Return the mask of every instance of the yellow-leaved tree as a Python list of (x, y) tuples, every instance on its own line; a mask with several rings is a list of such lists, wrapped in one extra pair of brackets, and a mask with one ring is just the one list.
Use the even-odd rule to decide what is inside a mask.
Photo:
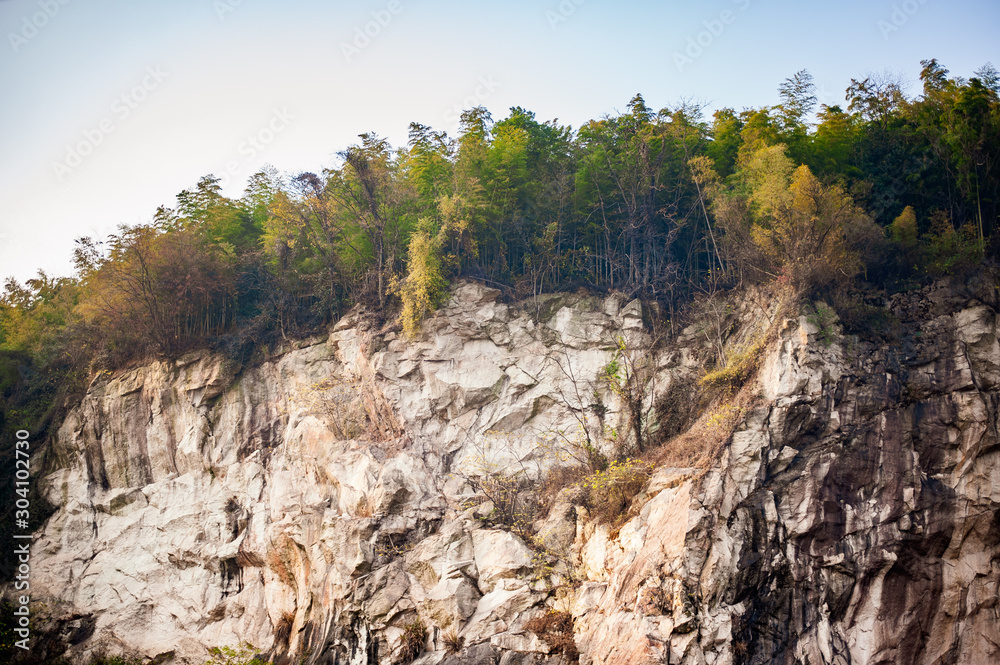
[(729, 189), (709, 177), (707, 164), (693, 164), (695, 176), (705, 183), (719, 224), (726, 234), (724, 239), (731, 259), (737, 263), (740, 273), (757, 274), (788, 280), (797, 291), (803, 293), (846, 283), (865, 268), (864, 255), (884, 240), (884, 233), (838, 184), (825, 185), (804, 165), (798, 167), (785, 155), (785, 146), (777, 145), (758, 149), (737, 175), (739, 186)]
[(418, 224), (418, 228), (411, 236), (408, 248), (407, 275), (397, 288), (403, 304), (402, 315), (402, 323), (404, 334), (408, 337), (414, 337), (419, 330), (422, 320), (439, 305), (448, 283), (443, 277), (440, 255), (440, 243), (437, 236), (432, 237), (430, 220), (421, 219)]

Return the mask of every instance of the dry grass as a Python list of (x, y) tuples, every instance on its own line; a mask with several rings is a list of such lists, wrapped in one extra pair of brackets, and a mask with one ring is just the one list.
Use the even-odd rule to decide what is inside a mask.
[(707, 373), (699, 379), (699, 384), (705, 387), (735, 390), (741, 387), (756, 374), (765, 346), (765, 338), (760, 338), (738, 349), (730, 354), (725, 365)]
[(368, 360), (365, 349), (368, 345), (367, 341), (359, 347), (355, 363), (360, 373), (360, 395), (362, 403), (370, 424), (370, 431), (375, 441), (389, 441), (403, 436), (403, 429), (387, 399), (377, 385), (375, 378), (375, 373)]
[(450, 655), (459, 653), (463, 647), (463, 638), (459, 637), (455, 629), (453, 629), (443, 635), (443, 643), (446, 653)]
[(535, 634), (547, 643), (553, 653), (565, 656), (568, 661), (572, 663), (578, 662), (579, 655), (573, 635), (573, 616), (567, 612), (551, 610), (544, 614), (533, 618), (526, 623), (525, 629)]
[(539, 515), (547, 515), (554, 504), (559, 492), (565, 488), (583, 481), (588, 475), (587, 469), (581, 465), (563, 466), (554, 468), (549, 471), (536, 491)]
[(648, 480), (653, 470), (653, 464), (637, 459), (628, 459), (620, 462), (612, 462), (606, 469), (587, 476), (580, 484), (588, 492), (586, 501), (592, 518), (601, 523), (617, 525), (624, 520), (631, 502)]
[(370, 518), (375, 514), (369, 497), (363, 497), (357, 501), (354, 511), (353, 516), (357, 518)]
[(705, 374), (698, 380), (699, 394), (695, 401), (706, 406), (686, 430), (656, 448), (646, 450), (641, 458), (657, 467), (690, 467), (706, 471), (718, 458), (719, 454), (732, 435), (759, 400), (759, 390), (755, 383), (761, 362), (766, 351), (778, 337), (794, 299), (787, 290), (778, 289), (770, 295), (778, 303), (766, 310), (760, 303), (752, 303), (764, 314), (764, 318), (752, 332), (748, 330), (744, 337), (745, 342), (729, 354), (724, 364)]
[(423, 651), (425, 642), (427, 637), (427, 629), (424, 623), (419, 619), (405, 625), (404, 629), (403, 642), (400, 654), (402, 663), (411, 663)]
[(294, 613), (285, 611), (281, 615), (275, 627), (275, 643), (280, 650), (288, 647), (292, 629), (295, 617)]
[(705, 411), (687, 431), (657, 448), (646, 451), (642, 458), (656, 467), (688, 467), (705, 471), (716, 461), (722, 449), (748, 413), (752, 410), (760, 397), (754, 385), (747, 384), (734, 395), (716, 400), (711, 408)]

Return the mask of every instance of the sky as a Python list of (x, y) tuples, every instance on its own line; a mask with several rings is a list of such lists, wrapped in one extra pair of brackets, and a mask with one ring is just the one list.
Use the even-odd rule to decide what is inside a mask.
[(577, 128), (589, 120), (621, 111), (637, 92), (655, 109), (693, 102), (704, 106), (706, 117), (719, 107), (747, 108), (776, 104), (780, 82), (805, 68), (814, 76), (820, 103), (841, 104), (849, 80), (889, 69), (910, 83), (910, 94), (919, 94), (920, 59), (936, 58), (955, 75), (968, 76), (988, 61), (1000, 67), (1000, 4), (993, 0), (842, 0), (838, 2), (768, 2), (764, 0), (712, 0), (705, 2), (578, 0), (500, 1), (368, 0), (358, 2), (297, 0), (0, 0), (0, 278), (29, 279), (41, 268), (53, 276), (70, 276), (73, 239), (83, 236), (103, 237), (121, 225), (149, 222), (158, 205), (174, 206), (176, 194), (212, 172), (223, 180), (225, 195), (239, 196), (249, 176), (266, 164), (291, 174), (334, 166), (339, 152), (370, 130), (404, 146), (410, 121), (455, 133), (461, 110), (483, 104), (498, 121), (515, 105)]

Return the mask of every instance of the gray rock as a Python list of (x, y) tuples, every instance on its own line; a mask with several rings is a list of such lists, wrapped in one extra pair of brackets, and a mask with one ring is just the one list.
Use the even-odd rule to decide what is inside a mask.
[[(32, 546), (32, 597), (54, 607), (53, 626), (88, 620), (69, 655), (81, 659), (103, 643), (151, 656), (173, 652), (178, 663), (204, 663), (208, 647), (245, 641), (307, 663), (389, 661), (417, 618), (430, 630), (425, 649), (440, 648), (444, 633), (453, 629), (465, 640), (462, 653), (425, 652), (420, 663), (565, 662), (524, 627), (529, 617), (553, 606), (572, 613), (581, 663), (983, 663), (1000, 661), (1000, 526), (1000, 449), (997, 444), (1000, 362), (997, 312), (943, 285), (893, 297), (891, 305), (902, 323), (900, 343), (880, 346), (845, 337), (836, 323), (822, 327), (807, 315), (777, 321), (780, 331), (765, 350), (753, 392), (731, 436), (724, 432), (711, 467), (657, 469), (623, 526), (595, 525), (568, 491), (537, 524), (539, 543), (563, 560), (560, 576), (576, 583), (554, 592), (547, 560), (517, 536), (485, 524), (493, 505), (468, 506), (476, 479), (492, 472), (537, 479), (570, 456), (584, 431), (608, 448), (605, 431), (626, 431), (628, 412), (600, 376), (622, 338), (636, 349), (649, 349), (640, 303), (560, 294), (513, 306), (497, 303), (498, 291), (465, 282), (413, 341), (372, 333), (358, 311), (337, 322), (328, 338), (295, 345), (237, 376), (221, 357), (202, 352), (97, 379), (49, 441), (58, 466), (41, 485), (57, 510)], [(664, 349), (646, 351), (656, 372), (646, 404), (692, 386), (712, 348), (695, 323)], [(731, 302), (731, 340), (750, 340), (776, 316), (778, 306), (749, 291)], [(599, 419), (591, 406), (597, 399), (608, 409)]]

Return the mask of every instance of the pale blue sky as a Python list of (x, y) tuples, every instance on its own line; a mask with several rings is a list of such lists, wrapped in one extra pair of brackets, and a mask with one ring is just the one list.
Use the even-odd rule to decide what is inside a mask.
[[(515, 104), (578, 128), (586, 120), (622, 109), (637, 91), (656, 109), (687, 99), (707, 103), (707, 113), (724, 106), (743, 107), (775, 104), (780, 81), (805, 67), (813, 74), (823, 103), (840, 103), (851, 78), (889, 68), (916, 83), (920, 59), (936, 57), (955, 74), (967, 76), (989, 60), (1000, 67), (1000, 3), (968, 0), (861, 1), (780, 3), (761, 0), (715, 0), (708, 2), (612, 2), (603, 0), (493, 1), (374, 0), (359, 2), (236, 0), (4, 0), (0, 2), (0, 156), (0, 277), (28, 278), (40, 267), (54, 274), (69, 275), (72, 240), (80, 235), (103, 235), (122, 223), (148, 222), (158, 204), (173, 205), (175, 195), (207, 173), (227, 174), (226, 194), (238, 195), (247, 177), (267, 162), (284, 171), (319, 170), (363, 131), (374, 131), (402, 146), (411, 120), (455, 132), (457, 111), (473, 102), (484, 104), (498, 120)], [(372, 36), (359, 52), (343, 52), (367, 26)]]

